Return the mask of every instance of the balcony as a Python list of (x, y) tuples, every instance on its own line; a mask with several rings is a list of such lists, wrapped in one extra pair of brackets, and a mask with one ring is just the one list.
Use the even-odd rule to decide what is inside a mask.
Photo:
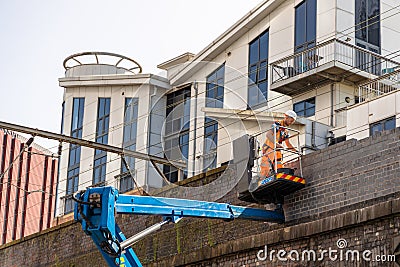
[(292, 55), (271, 63), (271, 73), (272, 73), (270, 90), (292, 96), (299, 94), (313, 88), (334, 82), (349, 82), (355, 84), (361, 83), (369, 79), (373, 79), (399, 68), (400, 63), (389, 59), (370, 51), (337, 39), (332, 39), (302, 52)]
[(400, 89), (400, 68), (387, 69), (387, 73), (377, 78), (367, 82), (360, 85), (359, 84), (358, 97), (359, 102), (363, 102), (366, 101), (371, 100), (382, 95), (395, 91)]

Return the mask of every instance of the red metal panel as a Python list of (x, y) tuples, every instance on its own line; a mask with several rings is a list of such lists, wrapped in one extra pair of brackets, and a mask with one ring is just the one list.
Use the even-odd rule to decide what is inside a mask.
[(46, 228), (50, 228), (51, 226), (51, 222), (53, 218), (53, 209), (52, 211), (53, 205), (53, 201), (55, 200), (55, 196), (54, 198), (53, 195), (55, 191), (55, 183), (57, 160), (53, 159), (52, 161), (51, 168), (50, 180), (50, 184), (48, 188), (49, 196), (48, 200), (47, 217), (47, 224)]
[(3, 175), (5, 175), (3, 180), (5, 183), (3, 186), (3, 190), (5, 189), (6, 193), (5, 194), (4, 210), (3, 219), (3, 224), (1, 240), (1, 244), (6, 244), (9, 216), (8, 218), (9, 214), (10, 207), (12, 203), (10, 203), (11, 191), (11, 186), (13, 178), (14, 165), (12, 163), (16, 154), (19, 152), (15, 153), (15, 145), (16, 139), (12, 138), (11, 142), (8, 167), (8, 171)]
[[(16, 186), (16, 191), (15, 198), (14, 203), (15, 201), (14, 208), (13, 216), (12, 231), (12, 235), (11, 240), (15, 240), (16, 238), (18, 228), (19, 230), (18, 222), (19, 214), (21, 210), (20, 200), (22, 191), (21, 190), (22, 181), (22, 176), (25, 165), (24, 162), (26, 162), (25, 157), (26, 159), (26, 153), (22, 153), (20, 157), (18, 166), (18, 170)], [(24, 148), (24, 144), (22, 142), (20, 145), (20, 151)]]
[[(51, 227), (51, 222), (53, 218), (53, 210), (55, 198), (53, 195), (56, 187), (55, 181), (57, 170), (57, 160), (37, 149), (33, 147), (29, 148), (10, 166), (15, 157), (24, 149), (24, 144), (20, 136), (14, 133), (0, 130), (0, 218), (1, 244), (9, 242)], [(9, 168), (5, 173), (3, 172)]]
[(32, 150), (31, 146), (28, 150), (27, 161), (25, 172), (23, 200), (22, 209), (20, 237), (21, 238), (25, 236), (25, 228), (26, 214), (28, 199), (27, 200), (28, 195), (29, 183), (30, 170), (31, 162)]

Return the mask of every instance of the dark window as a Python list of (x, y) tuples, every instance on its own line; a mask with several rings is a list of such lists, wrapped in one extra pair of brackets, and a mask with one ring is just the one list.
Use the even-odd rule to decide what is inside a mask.
[[(355, 27), (356, 45), (360, 47), (379, 54), (381, 53), (380, 42), (380, 0), (355, 0)], [(381, 75), (381, 62), (380, 58), (369, 53), (359, 50), (361, 51), (356, 51), (356, 67), (360, 69), (376, 75)]]
[(248, 107), (254, 107), (260, 104), (266, 103), (267, 99), (268, 89), (268, 60), (269, 38), (269, 30), (260, 35), (249, 44), (249, 67), (248, 71), (249, 75), (248, 88)]
[(296, 7), (295, 12), (295, 52), (299, 52), (315, 46), (316, 40), (316, 0), (306, 0)]
[(206, 107), (221, 108), (223, 107), (224, 95), (224, 81), (225, 65), (220, 66), (220, 67), (207, 77), (206, 92)]
[[(69, 213), (73, 211), (73, 205), (72, 194), (78, 190), (79, 179), (80, 165), (81, 147), (75, 144), (71, 144), (69, 150), (69, 156), (67, 174), (66, 198), (65, 201), (65, 214)], [(84, 98), (74, 98), (73, 101), (72, 115), (71, 128), (71, 136), (77, 138), (82, 138), (83, 123), (84, 109)]]
[[(316, 0), (305, 0), (295, 8), (295, 45), (294, 52), (298, 53), (308, 49), (314, 47), (316, 43)], [(294, 71), (297, 73), (302, 73), (316, 67), (318, 63), (317, 56), (314, 50), (313, 50), (294, 58)]]
[[(103, 144), (108, 144), (109, 121), (110, 115), (110, 104), (111, 98), (99, 98), (98, 103), (97, 129), (96, 132), (96, 142)], [(100, 150), (96, 149), (94, 154), (93, 175), (93, 184), (97, 185), (98, 184), (104, 184), (106, 174), (107, 152)]]
[(390, 130), (396, 128), (396, 123), (395, 116), (388, 118), (372, 124), (370, 124), (370, 136), (376, 135), (375, 134), (386, 130)]
[(330, 139), (332, 140), (330, 141), (328, 146), (329, 146), (339, 143), (346, 141), (346, 136), (340, 136), (338, 137)]
[[(135, 151), (136, 149), (137, 126), (138, 112), (138, 98), (125, 98), (124, 119), (124, 125), (123, 144), (123, 148), (128, 150)], [(121, 162), (121, 173), (119, 185), (119, 189), (121, 193), (133, 190), (134, 184), (132, 174), (136, 173), (135, 172), (135, 159), (132, 157), (125, 157), (125, 160), (129, 168), (129, 171), (124, 162)]]
[[(165, 123), (164, 149), (165, 157), (171, 160), (182, 160), (187, 162), (188, 157), (189, 139), (190, 102), (191, 88), (187, 87), (182, 89), (181, 89), (167, 95), (166, 124)], [(163, 173), (170, 182), (178, 182), (179, 170), (172, 166), (163, 165)], [(183, 170), (183, 179), (187, 179), (187, 170)], [(224, 68), (220, 68), (217, 72), (221, 70), (223, 74)], [(223, 92), (222, 94), (222, 102), (223, 100)], [(221, 75), (219, 72), (218, 77)]]
[(100, 151), (102, 152), (97, 155), (96, 154), (94, 159), (93, 176), (93, 184), (96, 185), (104, 185), (104, 183), (106, 175), (106, 168), (107, 158), (107, 154), (100, 150), (96, 150), (96, 151)]
[(380, 0), (355, 0), (355, 35), (357, 40), (366, 42), (380, 48)]
[(203, 170), (204, 172), (210, 169), (212, 169), (216, 167), (217, 152), (218, 136), (218, 122), (210, 118), (206, 117), (205, 119), (204, 136), (204, 143), (203, 152), (204, 150), (203, 157), (204, 155), (203, 162)]
[(293, 107), (293, 109), (297, 114), (299, 116), (307, 117), (315, 115), (315, 97), (308, 99), (294, 104)]

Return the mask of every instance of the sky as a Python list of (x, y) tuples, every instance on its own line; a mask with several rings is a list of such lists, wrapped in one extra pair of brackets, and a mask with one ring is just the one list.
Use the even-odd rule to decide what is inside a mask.
[[(3, 0), (0, 5), (0, 121), (12, 123), (58, 133), (60, 132), (63, 89), (58, 84), (58, 79), (64, 76), (63, 60), (72, 54), (89, 51), (97, 51), (117, 53), (135, 59), (143, 68), (143, 73), (161, 74), (161, 70), (157, 69), (157, 65), (186, 52), (198, 53), (243, 16), (259, 4), (262, 0), (149, 0), (145, 1), (131, 0), (117, 0), (113, 1), (97, 0), (70, 0), (66, 1), (48, 0), (12, 0), (7, 1)], [(36, 137), (35, 142), (54, 152), (57, 142)]]

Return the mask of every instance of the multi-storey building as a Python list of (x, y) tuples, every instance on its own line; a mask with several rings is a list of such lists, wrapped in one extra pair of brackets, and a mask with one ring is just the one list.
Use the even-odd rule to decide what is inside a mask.
[(13, 132), (0, 129), (0, 220), (1, 244), (16, 240), (51, 227), (51, 223), (54, 215), (54, 207), (56, 187), (57, 167), (58, 158), (54, 157), (53, 153), (28, 140), (28, 139)]
[[(64, 133), (83, 138), (187, 162), (187, 168), (182, 171), (170, 166), (163, 166), (164, 178), (174, 182), (225, 164), (229, 164), (233, 157), (232, 141), (244, 134), (256, 135), (262, 143), (263, 132), (270, 128), (271, 122), (283, 116), (283, 111), (294, 109), (300, 117), (293, 127), (300, 132), (299, 142), (305, 153), (323, 148), (333, 143), (352, 138), (360, 139), (400, 125), (399, 58), (400, 27), (395, 16), (400, 12), (395, 0), (269, 0), (262, 2), (197, 54), (186, 53), (157, 66), (167, 72), (167, 78), (146, 74), (137, 74), (130, 72), (130, 67), (121, 68), (118, 61), (112, 66), (103, 64), (97, 59), (94, 64), (80, 64), (67, 68), (66, 77), (60, 79), (60, 85), (65, 88), (64, 101)], [(113, 183), (125, 191), (133, 188), (132, 180), (118, 157), (104, 152), (73, 146), (64, 146), (60, 170), (59, 196), (64, 199), (58, 207), (58, 215), (72, 210), (71, 194), (79, 189), (96, 184)], [(130, 158), (135, 179), (142, 188), (160, 187), (164, 181), (149, 163)]]
[[(92, 140), (102, 144), (108, 144), (155, 155), (162, 156), (162, 147), (160, 133), (165, 117), (165, 100), (159, 100), (170, 86), (165, 78), (150, 74), (141, 74), (141, 67), (133, 60), (116, 54), (95, 52), (73, 55), (64, 61), (66, 72), (65, 77), (60, 79), (60, 86), (65, 87), (63, 106), (62, 133), (75, 137)], [(95, 185), (99, 186), (108, 184), (117, 187), (122, 193), (134, 189), (134, 182), (133, 177), (140, 187), (159, 187), (163, 184), (161, 180), (151, 178), (156, 172), (149, 162), (126, 157), (124, 163), (118, 155), (75, 145), (63, 144), (60, 163), (60, 173), (58, 187), (58, 195), (60, 199), (57, 206), (57, 214), (70, 213), (73, 209), (73, 201), (72, 196), (77, 190)], [(75, 65), (70, 66), (72, 61)], [(150, 111), (153, 115), (149, 116)]]
[[(192, 83), (192, 96), (196, 95), (195, 120), (190, 129), (204, 129), (204, 133), (200, 131), (191, 131), (188, 138), (197, 144), (189, 145), (188, 169), (194, 172), (226, 163), (232, 159), (230, 141), (245, 132), (252, 134), (268, 129), (272, 120), (280, 117), (285, 110), (292, 109), (301, 117), (293, 127), (301, 132), (300, 142), (306, 153), (325, 147), (333, 143), (352, 138), (360, 139), (381, 130), (391, 129), (400, 125), (399, 84), (399, 68), (398, 43), (400, 39), (400, 29), (394, 16), (399, 13), (399, 8), (395, 1), (377, 0), (326, 1), (308, 0), (285, 1), (281, 0), (269, 0), (261, 3), (200, 52), (184, 63), (169, 61), (158, 66), (166, 70), (172, 89)], [(209, 160), (208, 153), (211, 147), (213, 159)], [(216, 106), (212, 99), (219, 100)], [(197, 114), (204, 114), (203, 119)], [(264, 137), (260, 135), (260, 143)]]

